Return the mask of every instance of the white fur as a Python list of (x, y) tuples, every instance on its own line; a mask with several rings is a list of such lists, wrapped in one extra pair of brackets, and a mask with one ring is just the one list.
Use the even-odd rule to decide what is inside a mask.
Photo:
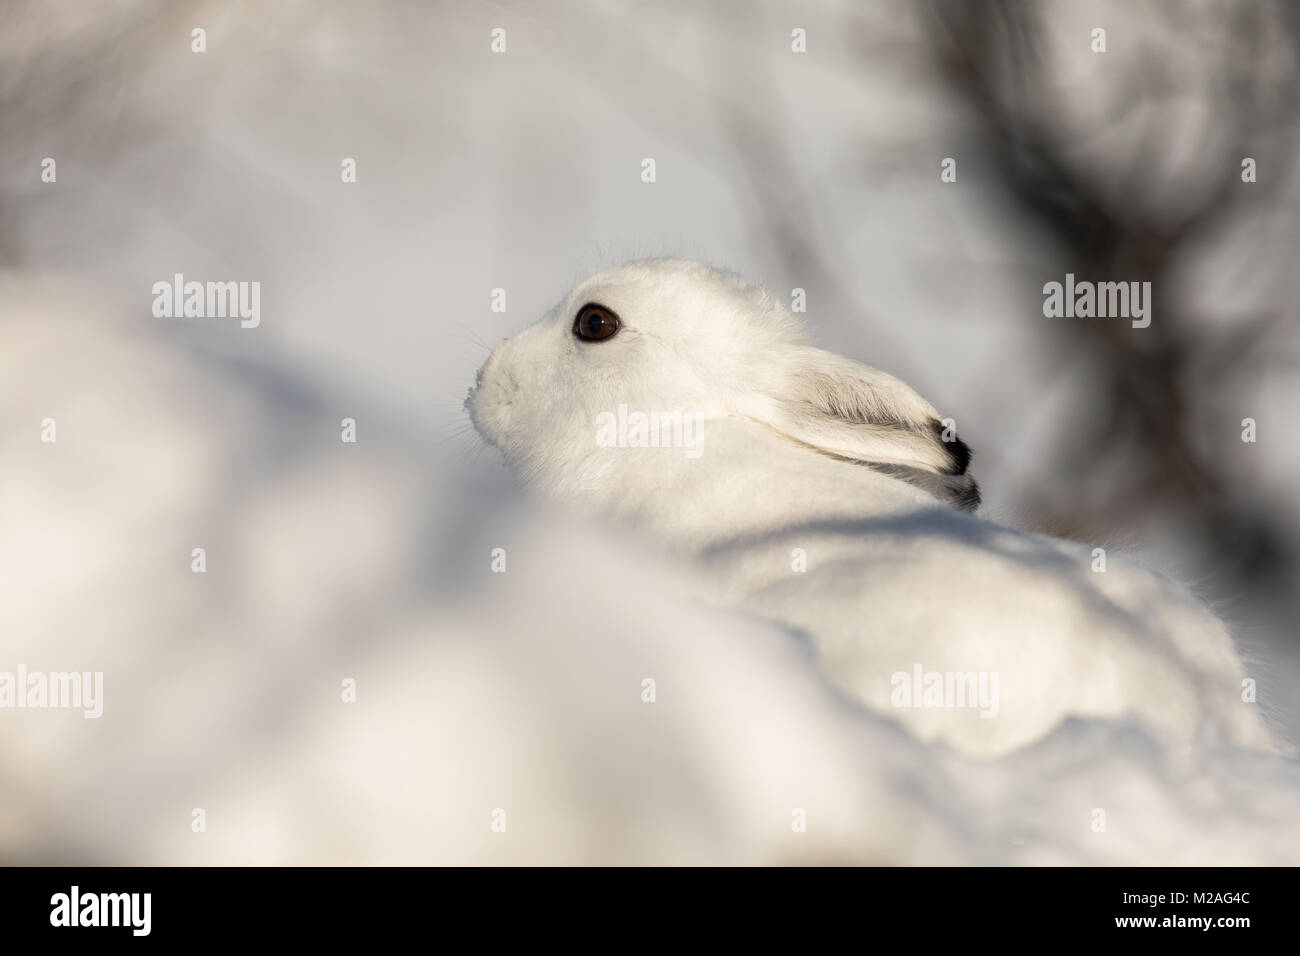
[[(667, 259), (638, 262), (598, 274), (578, 285), (547, 317), (497, 347), (483, 367), (466, 404), (478, 429), (523, 477), (564, 501), (624, 518), (706, 565), (715, 597), (809, 634), (830, 679), (869, 707), (900, 720), (923, 740), (942, 740), (970, 754), (994, 755), (1037, 742), (1068, 717), (1137, 718), (1154, 731), (1180, 741), (1273, 747), (1254, 704), (1241, 701), (1242, 668), (1224, 625), (1179, 586), (1113, 554), (1104, 573), (1094, 572), (1090, 547), (999, 526), (953, 506), (978, 499), (954, 444), (940, 440), (935, 409), (897, 378), (808, 345), (794, 316), (772, 297), (698, 263)], [(595, 441), (597, 417), (622, 405), (649, 413), (687, 411), (703, 419), (701, 455), (694, 459), (673, 448), (602, 447)], [(999, 715), (986, 719), (974, 708), (900, 708), (891, 704), (893, 674), (926, 671), (998, 675)], [(606, 342), (582, 342), (571, 332), (575, 312), (590, 301), (616, 311), (624, 327)], [(793, 571), (795, 548), (806, 554), (807, 571)]]

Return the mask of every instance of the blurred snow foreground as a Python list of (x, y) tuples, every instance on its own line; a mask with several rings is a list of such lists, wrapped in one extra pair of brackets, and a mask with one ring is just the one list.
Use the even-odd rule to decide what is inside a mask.
[[(1222, 750), (1170, 752), (1127, 722), (1068, 722), (1034, 745), (995, 761), (973, 761), (916, 741), (891, 721), (851, 705), (829, 686), (804, 640), (765, 622), (709, 607), (692, 597), (692, 572), (580, 520), (457, 483), (426, 436), (403, 433), (399, 411), (342, 406), (283, 367), (178, 349), (163, 327), (123, 321), (102, 300), (59, 283), (0, 278), (3, 429), (0, 670), (103, 671), (104, 715), (89, 720), (76, 710), (0, 710), (0, 860), (9, 863), (199, 864), (792, 863), (1252, 864), (1300, 862), (1300, 769), (1289, 759)], [(339, 441), (342, 418), (357, 418), (357, 443)], [(491, 571), (493, 548), (505, 549), (505, 573)], [(57, 441), (41, 442), (43, 420), (56, 421)], [(193, 548), (205, 549), (206, 572), (191, 570)], [(343, 701), (344, 681), (355, 680), (356, 702)]]

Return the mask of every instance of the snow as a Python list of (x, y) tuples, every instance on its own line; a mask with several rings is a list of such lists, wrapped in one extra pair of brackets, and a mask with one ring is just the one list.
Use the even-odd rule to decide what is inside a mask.
[[(1031, 747), (994, 761), (969, 760), (912, 738), (891, 720), (866, 713), (835, 692), (802, 638), (755, 617), (709, 607), (694, 598), (692, 569), (579, 516), (554, 514), (499, 479), (491, 457), (463, 467), (456, 451), (396, 425), (394, 410), (324, 391), (291, 364), (276, 367), (178, 348), (165, 326), (138, 322), (90, 286), (5, 276), (0, 291), (16, 318), (0, 327), (4, 470), (0, 470), (2, 668), (103, 670), (106, 711), (95, 721), (69, 711), (7, 711), (0, 741), (0, 856), (11, 861), (134, 864), (337, 863), (656, 863), (1251, 864), (1300, 862), (1300, 770), (1291, 760), (1225, 750), (1172, 752), (1126, 721), (1068, 722)], [(340, 442), (338, 421), (356, 417), (358, 442)], [(40, 443), (39, 419), (56, 418), (57, 442)], [(191, 548), (206, 548), (207, 572), (191, 572)], [(506, 549), (505, 573), (492, 571), (493, 548)], [(341, 700), (342, 681), (356, 680), (356, 702)], [(191, 831), (193, 809), (205, 810), (205, 832)]]

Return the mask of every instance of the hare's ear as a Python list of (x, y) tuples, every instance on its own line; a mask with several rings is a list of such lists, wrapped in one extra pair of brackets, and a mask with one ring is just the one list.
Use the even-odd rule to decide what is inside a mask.
[(781, 367), (741, 411), (793, 440), (826, 455), (868, 465), (919, 486), (965, 510), (974, 511), (981, 500), (977, 484), (966, 472), (971, 458), (970, 448), (943, 425), (933, 407), (904, 383), (887, 374), (829, 352), (805, 346), (781, 357)]

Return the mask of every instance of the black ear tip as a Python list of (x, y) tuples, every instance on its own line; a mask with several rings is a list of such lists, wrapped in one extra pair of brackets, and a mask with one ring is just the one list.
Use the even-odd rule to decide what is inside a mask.
[(973, 454), (968, 445), (953, 434), (950, 435), (943, 423), (937, 420), (932, 420), (931, 428), (936, 437), (943, 445), (947, 452), (950, 464), (947, 474), (960, 475), (965, 474), (968, 468)]
[(954, 503), (959, 509), (969, 512), (973, 512), (977, 510), (982, 500), (978, 485), (974, 480), (970, 480), (969, 486), (959, 493)]
[(972, 457), (972, 453), (968, 445), (959, 439), (948, 443), (956, 474), (965, 474), (967, 470)]

